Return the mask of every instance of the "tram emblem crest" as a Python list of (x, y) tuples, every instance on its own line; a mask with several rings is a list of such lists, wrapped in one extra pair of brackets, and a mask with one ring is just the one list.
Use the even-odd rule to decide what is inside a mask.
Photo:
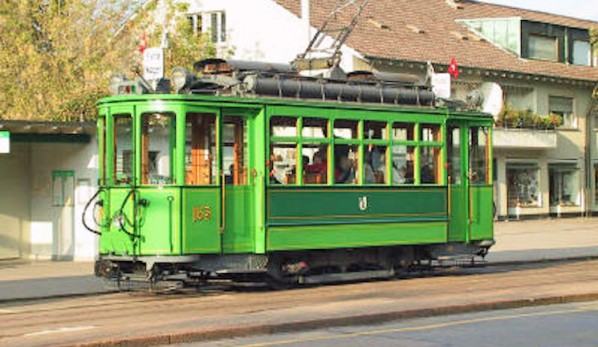
[(368, 200), (367, 196), (361, 196), (363, 197), (358, 197), (358, 204), (359, 208), (361, 211), (365, 211), (368, 207)]

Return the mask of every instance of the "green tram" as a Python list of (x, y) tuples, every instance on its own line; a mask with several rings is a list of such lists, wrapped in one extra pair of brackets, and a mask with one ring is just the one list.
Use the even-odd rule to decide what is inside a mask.
[(174, 80), (179, 94), (152, 92), (147, 82), (123, 81), (115, 86), (118, 95), (99, 100), (98, 128), (100, 173), (98, 193), (86, 208), (98, 225), (90, 229), (101, 236), (95, 275), (116, 280), (174, 281), (196, 284), (212, 279), (228, 279), (238, 281), (263, 281), (279, 285), (394, 276), (423, 261), (484, 256), (493, 243), (491, 132), (493, 120), (491, 115), (434, 106), (434, 96), (428, 88), (378, 80), (373, 76), (335, 81), (300, 77), (290, 68), (279, 65), (212, 60), (197, 62), (195, 69), (203, 72), (200, 78), (181, 70)]

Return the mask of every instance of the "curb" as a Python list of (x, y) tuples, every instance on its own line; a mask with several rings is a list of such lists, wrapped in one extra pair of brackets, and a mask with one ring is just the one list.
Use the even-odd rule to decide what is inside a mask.
[(277, 324), (268, 324), (195, 330), (186, 332), (179, 332), (141, 337), (134, 337), (85, 343), (77, 343), (68, 347), (130, 347), (164, 345), (211, 341), (221, 339), (304, 331), (332, 327), (376, 324), (399, 320), (484, 311), (507, 309), (598, 300), (598, 293), (582, 294), (498, 301), (439, 307), (369, 314), (331, 318), (327, 318)]

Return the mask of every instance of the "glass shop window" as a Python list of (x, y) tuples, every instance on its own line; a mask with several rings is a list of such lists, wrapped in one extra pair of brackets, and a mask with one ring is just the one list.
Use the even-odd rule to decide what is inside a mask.
[(414, 177), (414, 168), (415, 148), (414, 146), (398, 145), (393, 145), (391, 148), (392, 184), (412, 184), (415, 182)]
[(113, 133), (114, 139), (114, 171), (113, 175), (115, 185), (126, 185), (133, 184), (133, 158), (132, 151), (133, 125), (131, 115), (123, 114), (123, 115), (114, 115), (114, 129)]
[(579, 175), (579, 171), (575, 164), (549, 164), (549, 198), (551, 206), (578, 206), (581, 201)]
[(175, 116), (171, 113), (146, 113), (142, 115), (141, 136), (141, 184), (159, 185), (164, 184), (172, 184), (174, 180), (173, 175), (173, 153), (175, 137)]
[(186, 114), (185, 137), (186, 146), (185, 153), (185, 184), (190, 185), (203, 185), (216, 184), (217, 173), (216, 158), (216, 128), (215, 124), (216, 118), (216, 114), (204, 113), (190, 113)]
[(506, 167), (507, 185), (507, 193), (508, 207), (541, 207), (541, 193), (539, 187), (539, 168), (537, 164), (523, 164), (507, 163)]

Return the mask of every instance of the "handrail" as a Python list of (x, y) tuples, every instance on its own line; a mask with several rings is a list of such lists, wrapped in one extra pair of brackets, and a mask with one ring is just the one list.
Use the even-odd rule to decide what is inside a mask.
[[(128, 235), (132, 238), (137, 238), (141, 236), (134, 233), (135, 232), (132, 233), (127, 230), (123, 222), (123, 219), (126, 219), (127, 224), (128, 224), (133, 227), (133, 230), (135, 230), (135, 216), (132, 224), (130, 220), (129, 220), (127, 216), (123, 212), (125, 206), (128, 200), (133, 194), (136, 190), (135, 188), (132, 188), (127, 194), (122, 203), (118, 211), (117, 215), (121, 216), (121, 218), (118, 218), (119, 225), (122, 230)], [(134, 215), (135, 213), (136, 207), (135, 205), (134, 207)], [(136, 204), (134, 200), (134, 205)]]
[(225, 175), (224, 171), (221, 171), (221, 218), (220, 229), (219, 227), (220, 234), (223, 234), (226, 226), (226, 192)]
[[(89, 231), (97, 235), (101, 236), (102, 232), (91, 228), (87, 223), (85, 219), (88, 210), (91, 205), (92, 202), (98, 197), (101, 192), (106, 190), (102, 187), (99, 187), (95, 194), (92, 196), (86, 204), (83, 211), (82, 216), (82, 223), (85, 228)], [(101, 227), (105, 226), (98, 223), (94, 215), (94, 222), (95, 222), (97, 226)], [(97, 206), (97, 201), (96, 204)]]

